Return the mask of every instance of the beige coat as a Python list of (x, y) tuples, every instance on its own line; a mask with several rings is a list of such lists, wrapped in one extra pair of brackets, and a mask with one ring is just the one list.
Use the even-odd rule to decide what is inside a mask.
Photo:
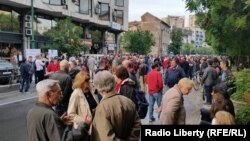
[(92, 140), (93, 141), (115, 141), (120, 140), (133, 141), (137, 141), (139, 140), (140, 132), (140, 126), (141, 124), (140, 119), (137, 112), (134, 104), (131, 100), (124, 96), (112, 93), (104, 97), (96, 109), (96, 113), (93, 121)]
[(163, 97), (162, 102), (162, 111), (160, 117), (160, 124), (167, 125), (180, 125), (185, 124), (185, 117), (186, 117), (184, 105), (183, 100), (183, 96), (179, 89), (177, 85), (175, 85), (175, 86), (167, 91)]
[[(87, 115), (92, 117), (92, 116), (89, 106), (88, 102), (85, 96), (80, 88), (76, 88), (78, 89), (74, 89), (73, 93), (71, 95), (69, 103), (67, 112), (68, 114), (72, 114), (76, 115), (74, 119), (74, 127), (77, 128), (79, 127), (80, 122), (82, 122), (84, 117)], [(96, 97), (94, 96), (93, 96), (94, 98)]]

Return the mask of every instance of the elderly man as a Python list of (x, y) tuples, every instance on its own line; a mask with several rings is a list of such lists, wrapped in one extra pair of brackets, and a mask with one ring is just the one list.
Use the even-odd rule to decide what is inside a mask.
[(51, 74), (49, 78), (54, 80), (58, 80), (59, 82), (59, 84), (62, 89), (62, 93), (63, 97), (61, 102), (56, 107), (56, 111), (59, 116), (60, 116), (65, 112), (67, 112), (69, 100), (72, 92), (72, 80), (69, 74), (68, 75), (69, 69), (69, 64), (67, 60), (62, 60), (59, 65), (60, 65), (60, 71), (56, 72), (52, 74)]
[(81, 126), (80, 131), (74, 130), (65, 132), (64, 130), (66, 126), (65, 124), (67, 124), (72, 123), (74, 116), (67, 116), (63, 115), (63, 116), (59, 118), (52, 108), (52, 107), (57, 105), (60, 101), (62, 96), (61, 89), (59, 85), (58, 81), (49, 79), (46, 80), (43, 80), (39, 82), (36, 86), (36, 87), (38, 94), (38, 101), (34, 107), (28, 112), (27, 117), (27, 126), (28, 140), (31, 141), (61, 141), (61, 140), (65, 141), (73, 139), (76, 140), (82, 140), (87, 138), (88, 136), (87, 130), (91, 121), (92, 120), (85, 116), (85, 120)]
[(190, 92), (193, 86), (193, 81), (187, 78), (183, 78), (173, 87), (168, 90), (163, 97), (162, 101), (161, 110), (160, 120), (160, 124), (169, 125), (181, 125), (185, 124), (185, 117), (186, 117), (183, 100), (183, 95), (188, 95)]
[(99, 92), (103, 97), (100, 103), (97, 107), (95, 116), (93, 120), (92, 141), (99, 141), (104, 140), (102, 141), (121, 140), (139, 140), (140, 130), (140, 119), (136, 110), (135, 104), (131, 100), (124, 96), (115, 94), (114, 89), (116, 84), (114, 76), (108, 71), (101, 71), (97, 73), (94, 79), (94, 84)]

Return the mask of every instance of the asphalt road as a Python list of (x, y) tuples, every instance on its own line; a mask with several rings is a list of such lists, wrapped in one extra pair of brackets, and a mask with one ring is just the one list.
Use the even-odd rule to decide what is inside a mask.
[[(37, 97), (34, 91), (35, 91), (33, 86), (33, 90), (28, 94), (22, 94), (17, 91), (14, 91), (10, 93), (5, 93), (0, 94), (0, 110), (1, 114), (0, 119), (0, 141), (27, 141), (26, 122), (26, 116), (29, 109), (34, 105), (36, 101), (36, 97)], [(200, 120), (200, 113), (199, 111), (202, 105), (202, 99), (201, 92), (192, 90), (192, 91), (188, 96), (184, 96), (184, 104), (186, 111), (186, 124), (195, 125), (199, 124)], [(146, 118), (142, 120), (142, 124), (158, 124), (158, 120), (152, 123), (148, 122), (148, 115)], [(165, 93), (167, 89), (168, 88), (164, 88), (163, 92)], [(156, 114), (155, 112), (155, 117), (157, 117)]]
[(1, 114), (0, 119), (0, 140), (3, 141), (27, 141), (26, 122), (26, 116), (29, 109), (33, 106), (36, 101), (36, 99), (34, 98), (32, 99), (26, 100), (19, 102), (14, 103), (0, 106), (0, 110)]
[[(199, 125), (200, 121), (200, 109), (202, 106), (203, 105), (202, 94), (201, 90), (195, 91), (197, 90), (192, 89), (192, 90), (189, 95), (185, 96), (184, 97), (184, 105), (186, 112), (186, 124), (189, 125)], [(146, 118), (141, 120), (143, 125), (146, 125), (151, 124), (155, 125), (159, 124), (159, 119), (157, 118), (156, 117), (158, 117), (158, 114), (156, 113), (154, 113), (154, 117), (157, 119), (156, 120), (155, 122), (149, 122), (149, 119), (148, 114)], [(164, 93), (166, 92), (168, 88), (164, 87), (163, 92)], [(155, 102), (155, 109), (157, 108), (157, 104)]]

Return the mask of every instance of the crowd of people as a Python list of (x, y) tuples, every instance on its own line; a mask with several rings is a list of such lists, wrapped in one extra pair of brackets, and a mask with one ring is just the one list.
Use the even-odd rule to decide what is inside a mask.
[[(183, 95), (188, 95), (191, 91), (193, 87), (193, 80), (194, 73), (199, 72), (202, 77), (202, 83), (204, 87), (204, 99), (206, 107), (201, 108), (202, 119), (200, 124), (235, 124), (234, 117), (234, 108), (227, 90), (226, 80), (233, 74), (230, 71), (231, 64), (229, 59), (217, 57), (171, 56), (162, 57), (150, 55), (146, 56), (142, 55), (115, 55), (109, 55), (99, 58), (91, 57), (87, 58), (81, 57), (72, 57), (65, 59), (58, 57), (51, 58), (50, 61), (38, 54), (35, 59), (29, 58), (21, 63), (20, 70), (22, 79), (20, 92), (27, 92), (33, 77), (34, 78), (38, 95), (38, 101), (34, 107), (28, 112), (27, 119), (28, 138), (30, 141), (49, 140), (53, 141), (66, 140), (139, 140), (141, 120), (138, 114), (139, 105), (136, 96), (139, 90), (148, 96), (148, 116), (149, 122), (153, 122), (158, 118), (161, 125), (170, 125), (185, 124), (186, 115), (185, 112)], [(158, 105), (157, 109), (158, 117), (154, 117), (155, 103)], [(167, 93), (163, 93), (164, 86), (168, 88)], [(220, 121), (225, 118), (229, 118), (222, 121)]]

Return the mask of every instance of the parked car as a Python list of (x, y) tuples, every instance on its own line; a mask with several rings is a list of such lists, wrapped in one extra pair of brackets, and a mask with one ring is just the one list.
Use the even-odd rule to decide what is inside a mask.
[(17, 70), (15, 70), (13, 64), (6, 60), (0, 60), (0, 84), (7, 84), (15, 78), (17, 73), (16, 74)]

